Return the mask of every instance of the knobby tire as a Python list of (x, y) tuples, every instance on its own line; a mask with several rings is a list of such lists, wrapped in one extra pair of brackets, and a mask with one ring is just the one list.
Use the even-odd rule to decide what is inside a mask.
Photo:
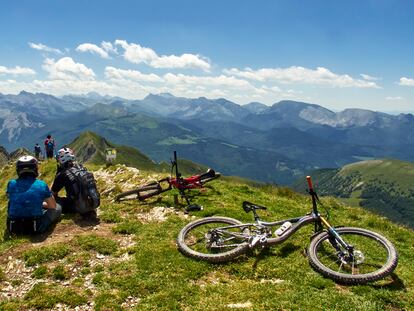
[[(195, 238), (198, 243), (198, 237), (193, 237), (193, 232), (199, 229), (203, 226), (207, 227), (200, 230), (200, 239), (203, 238), (203, 234), (207, 234), (208, 230), (207, 226), (211, 225), (219, 227), (223, 227), (231, 225), (239, 225), (243, 223), (235, 219), (224, 217), (208, 217), (197, 220), (186, 225), (180, 232), (177, 239), (177, 244), (180, 251), (185, 255), (192, 258), (205, 261), (212, 263), (220, 263), (229, 261), (246, 252), (248, 248), (248, 244), (243, 241), (233, 241), (231, 242), (238, 245), (229, 250), (218, 253), (211, 252), (208, 248), (205, 251), (195, 250), (191, 248)], [(205, 235), (203, 241), (205, 243)]]
[(161, 193), (158, 183), (152, 183), (154, 184), (149, 184), (129, 191), (123, 192), (116, 196), (115, 201), (120, 201), (120, 199), (124, 198), (131, 195), (136, 194), (136, 197), (131, 199), (139, 199), (139, 194), (142, 192), (154, 190), (154, 192), (148, 193), (146, 194), (146, 198), (156, 195), (160, 193)]

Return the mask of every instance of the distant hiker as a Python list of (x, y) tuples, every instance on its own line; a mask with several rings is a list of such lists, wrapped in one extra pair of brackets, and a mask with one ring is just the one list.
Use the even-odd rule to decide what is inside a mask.
[(44, 142), (45, 150), (47, 158), (53, 158), (54, 154), (55, 142), (51, 135), (47, 135), (47, 137)]
[(41, 151), (41, 148), (37, 142), (34, 148), (34, 151), (36, 159), (39, 160)]
[(16, 169), (18, 178), (9, 181), (7, 187), (7, 196), (9, 200), (8, 204), (7, 223), (7, 227), (10, 232), (15, 233), (29, 234), (36, 233), (42, 233), (48, 230), (59, 218), (61, 214), (61, 208), (56, 202), (47, 184), (43, 181), (35, 178), (38, 176), (38, 163), (37, 159), (30, 155), (26, 155), (19, 158), (16, 164)]
[[(69, 148), (62, 148), (57, 152), (58, 170), (52, 186), (52, 191), (58, 203), (62, 204), (62, 213), (73, 213), (77, 212), (81, 214), (83, 218), (92, 220), (96, 218), (96, 209), (100, 204), (100, 195), (97, 189), (95, 180), (92, 173), (88, 172), (83, 166), (75, 161), (76, 159), (73, 151)], [(65, 197), (59, 197), (58, 194), (62, 188), (65, 188), (67, 196)]]

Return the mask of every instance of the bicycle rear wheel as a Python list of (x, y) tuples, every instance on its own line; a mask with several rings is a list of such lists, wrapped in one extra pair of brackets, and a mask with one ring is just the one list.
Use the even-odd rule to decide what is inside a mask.
[(240, 221), (231, 218), (221, 217), (209, 217), (194, 221), (186, 225), (180, 232), (177, 239), (177, 244), (180, 251), (184, 254), (195, 259), (203, 260), (208, 262), (215, 263), (226, 262), (246, 252), (248, 248), (248, 245), (243, 238), (232, 235), (242, 233), (241, 227), (230, 227), (236, 225), (242, 225)]
[(154, 182), (154, 183), (149, 184), (129, 191), (123, 192), (115, 197), (115, 201), (119, 202), (120, 201), (122, 200), (137, 199), (141, 201), (146, 199), (147, 198), (158, 194), (162, 192), (162, 190), (158, 183)]
[[(398, 263), (398, 256), (395, 247), (384, 237), (374, 232), (359, 228), (344, 227), (334, 229), (344, 241), (354, 247), (352, 254), (343, 247), (327, 232), (322, 232), (313, 239), (308, 250), (308, 257), (312, 267), (323, 275), (340, 283), (351, 284), (363, 284), (381, 279), (392, 273)], [(340, 248), (339, 252), (333, 245), (334, 242)]]

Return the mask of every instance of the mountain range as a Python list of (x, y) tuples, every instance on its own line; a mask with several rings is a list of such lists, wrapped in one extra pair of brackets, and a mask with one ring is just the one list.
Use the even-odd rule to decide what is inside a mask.
[(21, 92), (17, 95), (0, 95), (0, 144), (10, 150), (22, 146), (32, 149), (35, 142), (41, 142), (49, 132), (54, 135), (59, 146), (67, 144), (85, 130), (91, 130), (121, 144), (137, 147), (156, 161), (167, 161), (173, 150), (178, 150), (183, 157), (217, 169), (225, 174), (242, 176), (261, 181), (284, 184), (292, 183), (297, 177), (319, 168), (336, 168), (359, 160), (388, 157), (414, 162), (414, 116), (410, 114), (393, 115), (360, 109), (349, 109), (336, 113), (318, 105), (292, 101), (282, 101), (269, 106), (259, 103), (252, 103), (242, 106), (225, 99), (190, 98), (176, 97), (167, 93), (149, 95), (141, 100), (130, 100), (91, 93), (81, 96), (69, 96), (57, 97), (40, 93)]

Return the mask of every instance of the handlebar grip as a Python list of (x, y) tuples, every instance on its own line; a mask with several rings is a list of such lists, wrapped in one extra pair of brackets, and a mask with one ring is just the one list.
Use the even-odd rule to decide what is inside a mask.
[(313, 190), (313, 186), (311, 176), (306, 176), (307, 181), (310, 192), (311, 191)]

